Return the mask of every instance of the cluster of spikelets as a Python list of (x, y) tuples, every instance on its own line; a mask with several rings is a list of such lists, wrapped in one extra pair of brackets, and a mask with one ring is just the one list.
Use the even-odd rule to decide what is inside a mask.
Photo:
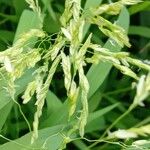
[[(3, 73), (8, 77), (8, 86), (7, 88), (11, 96), (14, 97), (15, 91), (15, 80), (21, 77), (26, 70), (33, 67), (37, 64), (38, 67), (33, 74), (34, 76), (34, 80), (28, 84), (28, 85), (23, 96), (22, 96), (24, 105), (25, 104), (30, 101), (31, 97), (36, 93), (36, 98), (37, 100), (35, 104), (37, 107), (34, 117), (33, 128), (33, 142), (38, 136), (38, 132), (39, 118), (42, 114), (42, 109), (44, 105), (45, 99), (54, 74), (59, 64), (61, 65), (64, 73), (64, 85), (66, 89), (69, 103), (69, 118), (75, 113), (76, 109), (77, 100), (80, 99), (82, 106), (78, 119), (77, 124), (79, 131), (80, 136), (83, 137), (84, 135), (84, 129), (87, 122), (88, 112), (88, 100), (87, 100), (89, 89), (89, 85), (88, 81), (84, 72), (84, 66), (88, 63), (97, 63), (100, 61), (106, 61), (111, 63), (123, 73), (139, 81), (137, 74), (132, 71), (130, 66), (134, 65), (145, 70), (150, 71), (150, 66), (146, 64), (139, 60), (130, 57), (128, 53), (124, 52), (118, 52), (114, 53), (109, 50), (91, 42), (92, 35), (90, 33), (83, 44), (84, 28), (86, 24), (96, 24), (103, 33), (107, 36), (111, 38), (118, 44), (122, 47), (125, 45), (129, 47), (130, 45), (129, 40), (126, 34), (124, 29), (117, 25), (112, 23), (100, 16), (101, 14), (106, 13), (110, 15), (118, 15), (124, 5), (132, 5), (141, 1), (139, 0), (121, 0), (117, 2), (108, 4), (103, 4), (96, 8), (91, 8), (82, 13), (81, 0), (66, 0), (65, 4), (65, 8), (64, 12), (61, 17), (60, 20), (62, 26), (60, 31), (57, 35), (54, 45), (50, 45), (49, 49), (36, 48), (32, 48), (28, 47), (30, 38), (36, 37), (42, 39), (47, 36), (42, 29), (33, 29), (26, 33), (20, 36), (20, 37), (14, 44), (14, 45), (3, 52), (0, 53), (1, 71)], [(145, 95), (137, 95), (135, 98), (135, 104), (142, 104), (143, 99), (149, 94), (150, 89), (149, 85), (150, 81), (149, 79), (145, 84), (145, 76), (140, 77), (140, 84), (141, 84), (139, 89), (141, 93), (145, 93)], [(37, 13), (42, 25), (42, 17), (40, 8), (37, 1), (31, 0), (26, 0), (29, 4), (33, 11)], [(86, 55), (88, 52), (93, 53), (93, 56), (87, 58)], [(38, 65), (38, 61), (42, 61), (42, 65)], [(75, 79), (76, 75), (79, 79), (78, 83)], [(145, 85), (147, 87), (140, 88)]]

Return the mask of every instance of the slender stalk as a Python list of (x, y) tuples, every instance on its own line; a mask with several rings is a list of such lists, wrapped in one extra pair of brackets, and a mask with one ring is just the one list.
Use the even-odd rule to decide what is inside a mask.
[(100, 140), (102, 140), (109, 131), (121, 120), (134, 109), (134, 105), (132, 104), (131, 104), (127, 111), (126, 111), (119, 117), (109, 126), (98, 140), (99, 141), (97, 141), (89, 146), (88, 148), (91, 148), (98, 144)]

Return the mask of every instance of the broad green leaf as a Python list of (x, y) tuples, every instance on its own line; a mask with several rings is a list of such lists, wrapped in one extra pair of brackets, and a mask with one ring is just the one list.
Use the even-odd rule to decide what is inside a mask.
[(49, 91), (47, 95), (46, 100), (48, 110), (48, 114), (50, 114), (55, 111), (55, 110), (60, 108), (62, 106), (62, 102), (57, 98), (59, 97), (56, 97), (56, 96), (53, 92)]
[(7, 41), (13, 41), (14, 33), (10, 31), (4, 30), (0, 30), (0, 36), (1, 34), (0, 39), (2, 40), (7, 43), (9, 42)]
[(137, 35), (142, 36), (148, 38), (150, 38), (150, 28), (142, 26), (130, 26), (129, 30), (129, 34), (132, 35)]
[(25, 1), (25, 0), (22, 1), (18, 0), (13, 0), (13, 6), (14, 6), (17, 17), (19, 17), (22, 13), (27, 5)]
[(63, 125), (60, 125), (56, 126), (39, 130), (39, 137), (32, 145), (31, 142), (32, 133), (27, 134), (24, 136), (16, 140), (12, 141), (9, 142), (0, 146), (0, 150), (36, 150), (44, 150), (44, 145), (47, 150), (57, 150), (61, 144), (63, 139), (61, 135), (60, 134), (61, 130), (63, 129)]
[[(108, 75), (112, 67), (112, 64), (104, 62), (101, 62), (97, 65), (92, 65), (87, 74), (87, 76), (90, 86), (89, 97), (91, 97), (101, 85), (104, 81)], [(129, 14), (126, 8), (123, 8), (117, 21), (117, 24), (121, 26), (126, 30), (128, 29), (129, 25)], [(116, 43), (112, 44), (112, 42), (110, 38), (106, 43), (104, 47), (107, 48), (112, 51), (116, 51), (116, 52), (121, 50), (121, 47)]]
[(78, 141), (73, 141), (73, 144), (80, 150), (89, 150), (87, 145), (81, 140), (76, 140)]
[(89, 123), (98, 118), (110, 111), (119, 105), (119, 103), (114, 104), (112, 105), (99, 110), (89, 114), (88, 120), (88, 124)]
[(1, 114), (0, 120), (0, 132), (2, 128), (4, 123), (5, 122), (10, 111), (12, 107), (12, 103), (14, 102), (11, 101), (5, 105), (0, 111), (0, 113), (4, 115), (2, 115)]
[(44, 127), (52, 126), (60, 124), (64, 123), (62, 124), (65, 124), (68, 120), (68, 110), (69, 106), (68, 105), (68, 101), (66, 100), (63, 104), (62, 106), (57, 109), (50, 115), (49, 116), (45, 121), (41, 123), (41, 127), (43, 128)]
[(144, 2), (143, 0), (143, 2), (136, 5), (131, 6), (129, 9), (130, 16), (131, 15), (135, 14), (141, 11), (148, 10), (150, 10), (150, 1), (146, 1)]
[[(41, 28), (40, 27), (40, 22), (38, 18), (36, 13), (33, 12), (28, 10), (24, 10), (20, 18), (20, 19), (17, 30), (15, 35), (14, 42), (18, 39), (20, 35), (30, 30), (31, 29)], [(31, 42), (33, 42), (32, 40)]]
[(100, 88), (90, 97), (89, 102), (89, 112), (92, 112), (98, 107), (100, 102), (101, 102), (102, 97), (102, 93), (105, 88), (105, 86), (102, 87), (104, 88)]
[(87, 9), (92, 7), (96, 7), (101, 4), (102, 0), (86, 0), (85, 7), (84, 5), (84, 10), (88, 10)]
[(114, 104), (113, 104), (102, 109), (101, 109), (89, 114), (87, 126), (86, 125), (85, 131), (86, 133), (91, 132), (98, 130), (103, 130), (106, 126), (105, 121), (103, 116), (107, 113), (114, 109), (115, 108), (120, 104), (118, 103)]

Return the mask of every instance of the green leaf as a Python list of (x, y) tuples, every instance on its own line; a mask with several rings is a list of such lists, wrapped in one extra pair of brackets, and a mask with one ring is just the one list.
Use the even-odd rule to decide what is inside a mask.
[(73, 144), (80, 150), (89, 150), (87, 145), (81, 140), (76, 140), (78, 141), (73, 141)]
[(91, 112), (88, 118), (88, 123), (89, 123), (98, 118), (110, 111), (119, 105), (119, 103), (115, 103), (117, 104), (114, 104), (99, 110), (92, 113)]
[(37, 16), (37, 14), (33, 12), (28, 10), (24, 10), (20, 18), (20, 19), (17, 29), (14, 40), (14, 42), (18, 39), (21, 34), (26, 32), (30, 30), (31, 29), (41, 28), (40, 27), (40, 21)]
[(48, 114), (50, 114), (55, 111), (55, 110), (60, 108), (62, 106), (62, 102), (57, 98), (59, 97), (56, 97), (56, 96), (53, 92), (49, 91), (47, 95), (46, 100), (48, 112)]
[(26, 6), (27, 6), (25, 0), (22, 1), (18, 0), (13, 0), (13, 6), (14, 6), (17, 17), (19, 17), (22, 13)]
[(148, 10), (150, 10), (150, 1), (146, 1), (141, 3), (140, 3), (136, 5), (131, 6), (129, 9), (130, 16), (131, 15), (135, 14), (141, 11)]
[(9, 42), (7, 41), (11, 41), (12, 42), (13, 41), (14, 33), (10, 31), (2, 30), (0, 30), (0, 36), (1, 34), (0, 39), (2, 40), (7, 43)]
[(45, 149), (41, 147), (44, 145), (46, 146), (44, 147), (48, 149), (46, 150), (57, 150), (62, 142), (62, 136), (59, 134), (63, 128), (63, 125), (60, 125), (56, 126), (39, 130), (39, 137), (32, 145), (31, 142), (32, 133), (27, 134), (24, 136), (14, 141), (11, 141), (7, 143), (0, 146), (0, 150), (26, 150), (30, 149), (32, 150), (33, 149), (40, 150), (44, 149), (43, 150)]
[(44, 127), (52, 126), (60, 124), (64, 123), (62, 124), (65, 124), (68, 120), (68, 107), (69, 109), (68, 105), (68, 101), (66, 100), (63, 104), (62, 106), (57, 109), (55, 109), (55, 111), (51, 113), (47, 119), (43, 122), (41, 124), (42, 129)]
[(85, 132), (87, 133), (88, 132), (92, 132), (98, 130), (102, 130), (106, 127), (105, 125), (105, 121), (103, 116), (107, 113), (111, 111), (111, 110), (115, 108), (120, 104), (119, 103), (113, 104), (102, 109), (101, 109), (89, 114), (87, 126), (86, 124)]
[(84, 8), (85, 10), (91, 7), (96, 7), (101, 4), (102, 0), (86, 0), (86, 2)]
[(5, 105), (0, 111), (0, 113), (4, 115), (2, 115), (1, 114), (0, 120), (0, 132), (2, 128), (4, 123), (5, 123), (5, 122), (10, 111), (12, 107), (12, 103), (14, 102), (11, 101)]
[(148, 38), (150, 38), (150, 28), (142, 26), (130, 26), (129, 30), (129, 34), (132, 35), (137, 35), (142, 36)]

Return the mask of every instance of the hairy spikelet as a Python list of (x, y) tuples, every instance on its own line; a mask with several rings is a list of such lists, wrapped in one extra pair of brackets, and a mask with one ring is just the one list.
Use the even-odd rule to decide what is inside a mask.
[(149, 94), (150, 96), (150, 72), (147, 76), (143, 75), (141, 76), (137, 85), (136, 95), (134, 99), (133, 104), (135, 106), (139, 105), (144, 106), (143, 102), (148, 96)]
[(78, 70), (78, 69), (80, 65), (81, 64), (82, 64), (85, 57), (85, 55), (87, 51), (87, 50), (90, 46), (92, 34), (90, 34), (85, 42), (76, 54), (74, 60), (75, 61), (74, 65), (74, 69), (77, 70)]
[(12, 75), (13, 75), (15, 79), (21, 77), (23, 74), (25, 70), (25, 69), (34, 67), (37, 62), (41, 60), (41, 56), (38, 50), (39, 49), (33, 49), (28, 52), (24, 54), (20, 54), (20, 56), (18, 56), (18, 60), (17, 60), (13, 62), (14, 70), (12, 73)]
[(76, 84), (74, 80), (72, 80), (70, 88), (68, 95), (69, 105), (69, 117), (70, 117), (74, 114), (76, 107), (76, 105), (77, 103), (76, 104), (78, 96), (79, 92), (79, 89)]
[(62, 26), (66, 27), (66, 26), (68, 22), (72, 16), (73, 13), (71, 9), (73, 4), (73, 0), (66, 0), (65, 3), (65, 8), (64, 12), (60, 18), (60, 23), (61, 21)]
[(34, 116), (33, 129), (33, 134), (31, 142), (33, 143), (36, 138), (37, 140), (38, 134), (38, 130), (39, 118), (42, 114), (42, 108), (43, 108), (46, 96), (49, 89), (50, 84), (52, 79), (57, 67), (61, 57), (59, 55), (54, 61), (48, 73), (47, 79), (46, 79), (45, 83), (41, 84), (43, 83), (39, 84), (42, 85), (38, 87), (36, 91), (37, 97), (36, 95), (37, 99), (37, 100), (35, 104), (37, 106), (37, 110)]
[(117, 64), (113, 64), (116, 68), (120, 70), (123, 74), (127, 75), (137, 80), (139, 79), (137, 75), (135, 74), (137, 73), (135, 73), (129, 68), (128, 67)]
[(123, 47), (124, 44), (129, 47), (131, 46), (129, 42), (129, 40), (126, 34), (124, 29), (119, 26), (115, 24), (113, 24), (107, 20), (100, 16), (95, 17), (97, 18), (93, 18), (89, 21), (92, 22), (90, 23), (97, 24), (100, 30), (107, 36), (115, 40), (119, 45)]
[(111, 15), (115, 15), (119, 14), (124, 5), (133, 5), (143, 1), (139, 0), (120, 0), (120, 1), (108, 4), (103, 4), (96, 8), (91, 8), (90, 10), (92, 14), (98, 16), (96, 15), (100, 15), (104, 13)]
[(66, 56), (64, 52), (61, 52), (62, 64), (62, 66), (64, 74), (64, 81), (65, 87), (67, 91), (68, 94), (69, 92), (72, 78), (71, 75), (71, 64), (69, 56)]
[(84, 72), (83, 68), (82, 63), (79, 68), (79, 77), (80, 83), (81, 93), (81, 97), (82, 107), (83, 107), (81, 111), (81, 114), (79, 120), (79, 132), (81, 137), (85, 136), (84, 135), (84, 129), (86, 125), (87, 121), (88, 113), (88, 102), (87, 98), (89, 90), (89, 84), (87, 79), (84, 73)]
[(134, 5), (138, 3), (142, 2), (142, 0), (121, 0), (121, 3), (125, 5)]
[(150, 71), (150, 65), (142, 62), (141, 60), (136, 59), (129, 57), (126, 58), (128, 62), (140, 68), (144, 69), (148, 71)]
[(37, 86), (35, 81), (33, 81), (29, 83), (23, 96), (22, 95), (23, 100), (23, 104), (24, 104), (28, 103), (35, 92), (36, 90), (36, 86)]
[(73, 11), (73, 19), (77, 22), (79, 20), (81, 7), (80, 4), (81, 6), (81, 0), (74, 0), (72, 11)]
[(113, 3), (100, 5), (98, 8), (91, 8), (90, 10), (92, 14), (96, 15), (100, 15), (104, 13), (106, 13), (110, 15), (115, 15), (119, 14), (119, 13), (121, 10), (123, 6), (120, 2), (117, 2)]
[(111, 139), (115, 138), (124, 139), (137, 138), (139, 136), (146, 136), (150, 135), (150, 124), (136, 128), (132, 128), (124, 130), (126, 129), (120, 129), (116, 131), (109, 134), (109, 138), (113, 138)]

